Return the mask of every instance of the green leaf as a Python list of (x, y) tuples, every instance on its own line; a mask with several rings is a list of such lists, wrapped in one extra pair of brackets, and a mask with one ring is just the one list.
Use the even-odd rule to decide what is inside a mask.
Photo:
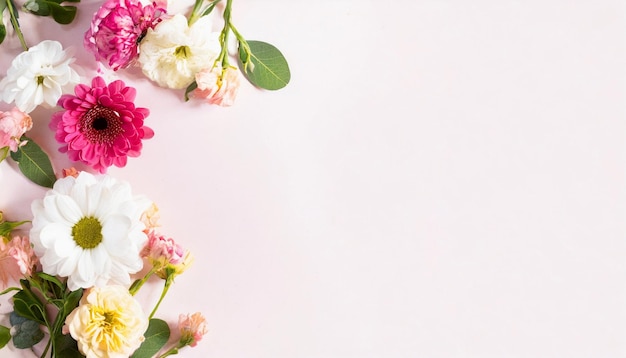
[(188, 101), (189, 99), (189, 94), (197, 88), (197, 82), (195, 81), (192, 83), (186, 88), (184, 96), (185, 101)]
[(18, 164), (18, 166), (23, 174), (34, 183), (46, 187), (51, 188), (56, 180), (56, 177), (52, 168), (52, 165), (48, 156), (34, 141), (24, 136), (20, 139), (28, 141), (25, 145), (20, 147), (17, 152), (11, 152), (11, 156)]
[(53, 18), (57, 23), (62, 24), (69, 24), (73, 21), (76, 16), (77, 10), (77, 6), (63, 6), (56, 4), (52, 3), (48, 3)]
[[(271, 44), (259, 41), (247, 41), (250, 52), (247, 52), (246, 46), (240, 44), (239, 49), (239, 63), (242, 70), (249, 81), (254, 85), (261, 88), (269, 90), (277, 90), (286, 86), (289, 82), (291, 77), (289, 67), (285, 58), (279, 50)], [(246, 61), (249, 57), (249, 62)]]
[[(0, 44), (3, 42), (5, 38), (7, 33), (6, 28), (4, 24), (0, 23)], [(8, 147), (4, 147), (6, 148), (0, 149), (0, 161), (2, 161), (6, 156), (8, 151)], [(0, 16), (2, 15), (2, 11), (0, 11)], [(1, 152), (4, 151), (4, 153)]]
[(12, 297), (13, 301), (13, 307), (16, 313), (21, 316), (37, 322), (41, 324), (45, 324), (45, 316), (44, 318), (45, 307), (34, 294), (30, 292), (30, 288), (25, 288), (18, 292)]
[(0, 348), (2, 348), (10, 341), (11, 337), (10, 330), (8, 327), (2, 326), (0, 324)]
[(145, 339), (141, 345), (133, 354), (130, 358), (149, 358), (154, 356), (168, 341), (170, 334), (170, 329), (166, 322), (160, 319), (154, 318), (150, 320), (148, 328), (144, 335)]
[(78, 349), (77, 342), (71, 338), (69, 334), (67, 335), (62, 335), (57, 342), (57, 346), (59, 351), (59, 357), (68, 358), (84, 358), (85, 356), (81, 354)]
[(18, 325), (14, 326), (15, 330), (13, 337), (13, 343), (16, 348), (20, 349), (24, 349), (29, 348), (33, 346), (39, 342), (44, 338), (44, 334), (40, 327), (40, 325), (36, 322), (28, 320)]
[(43, 280), (47, 281), (51, 283), (60, 288), (64, 288), (64, 284), (55, 276), (42, 272), (36, 272), (37, 276)]
[(75, 6), (60, 5), (64, 2), (72, 2), (76, 3), (81, 1), (79, 0), (28, 0), (23, 7), (26, 11), (39, 16), (52, 16), (55, 21), (60, 24), (70, 24), (75, 18), (77, 10)]
[(64, 308), (65, 315), (67, 315), (78, 306), (79, 302), (82, 297), (83, 293), (83, 290), (84, 289), (80, 288), (76, 290), (71, 292), (65, 297), (65, 301)]

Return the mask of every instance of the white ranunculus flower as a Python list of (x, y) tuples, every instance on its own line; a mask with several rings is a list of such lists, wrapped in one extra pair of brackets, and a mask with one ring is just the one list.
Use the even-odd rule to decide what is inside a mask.
[(82, 171), (76, 178), (70, 176), (57, 180), (52, 189), (47, 192), (43, 199), (34, 201), (31, 206), (33, 217), (30, 239), (39, 258), (44, 272), (68, 278), (68, 286), (70, 290), (104, 285), (110, 282), (125, 285), (130, 284), (130, 275), (141, 270), (143, 265), (140, 253), (147, 240), (141, 215), (153, 204), (144, 197), (132, 195), (130, 184), (105, 175), (98, 176)]
[(141, 305), (133, 297), (125, 287), (117, 285), (108, 285), (110, 286), (97, 287), (87, 290), (81, 299), (80, 305), (69, 314), (65, 322), (68, 330), (72, 337), (77, 341), (80, 352), (88, 358), (119, 357), (129, 357), (141, 344), (145, 340), (144, 333), (148, 327), (149, 322), (142, 309)]
[(181, 14), (176, 14), (172, 18), (164, 20), (153, 29), (149, 29), (146, 35), (140, 43), (139, 60), (143, 73), (149, 78), (161, 86), (176, 89), (185, 88), (193, 82), (195, 74), (204, 68), (211, 67), (221, 50), (219, 39), (219, 33), (211, 31), (211, 24), (208, 16), (201, 17), (189, 27), (185, 16)]
[(58, 100), (62, 94), (71, 91), (75, 85), (80, 82), (80, 77), (72, 66), (74, 59), (63, 49), (61, 44), (57, 41), (45, 40), (23, 52), (14, 58), (5, 78), (0, 81), (0, 96), (6, 103), (14, 103), (23, 112), (30, 113), (38, 106), (44, 104), (51, 107), (56, 106)]

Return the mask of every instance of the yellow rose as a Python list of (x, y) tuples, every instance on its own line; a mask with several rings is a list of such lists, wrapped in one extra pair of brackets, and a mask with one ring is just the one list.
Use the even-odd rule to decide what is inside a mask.
[(88, 358), (99, 358), (128, 357), (139, 347), (144, 340), (144, 334), (148, 326), (148, 320), (139, 304), (124, 286), (114, 285), (101, 287), (94, 287), (85, 292), (78, 307), (71, 312), (65, 322), (72, 337), (77, 341), (80, 352)]

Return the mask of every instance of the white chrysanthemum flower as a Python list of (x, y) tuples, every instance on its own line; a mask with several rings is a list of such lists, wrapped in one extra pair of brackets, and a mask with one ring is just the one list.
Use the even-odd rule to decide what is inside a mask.
[(202, 17), (189, 27), (185, 15), (177, 14), (169, 19), (164, 20), (153, 29), (149, 29), (146, 35), (140, 43), (139, 60), (143, 73), (149, 78), (161, 86), (176, 89), (185, 88), (194, 81), (196, 73), (205, 68), (211, 67), (221, 50), (219, 39), (219, 33), (211, 31), (210, 19), (206, 16)]
[(51, 107), (55, 106), (62, 94), (72, 90), (74, 86), (80, 82), (80, 77), (76, 71), (71, 65), (75, 60), (62, 47), (58, 41), (45, 40), (23, 52), (14, 58), (5, 78), (0, 81), (1, 98), (8, 103), (14, 102), (21, 111), (29, 113), (40, 105), (45, 104)]
[(70, 290), (104, 285), (110, 282), (125, 285), (130, 284), (130, 275), (141, 270), (143, 265), (140, 253), (147, 240), (141, 215), (150, 207), (151, 202), (143, 197), (133, 195), (129, 184), (109, 176), (98, 176), (82, 171), (76, 178), (70, 176), (57, 180), (52, 189), (47, 192), (44, 198), (33, 202), (31, 208), (34, 216), (30, 236), (36, 254), (39, 258), (44, 272), (68, 278), (68, 286)]

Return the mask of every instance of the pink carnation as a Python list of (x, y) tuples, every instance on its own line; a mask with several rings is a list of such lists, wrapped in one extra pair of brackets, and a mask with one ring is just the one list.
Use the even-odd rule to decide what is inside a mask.
[(141, 257), (147, 258), (155, 270), (155, 274), (165, 280), (169, 274), (177, 275), (182, 274), (192, 263), (194, 259), (193, 255), (172, 239), (162, 235), (153, 230), (148, 232), (148, 241), (141, 253)]
[(142, 140), (152, 138), (154, 134), (152, 130), (144, 125), (144, 120), (149, 114), (149, 109), (136, 107), (133, 102), (137, 91), (132, 87), (126, 86), (123, 81), (117, 80), (107, 85), (102, 77), (94, 77), (91, 87), (80, 83), (75, 88), (75, 95), (63, 95), (57, 104), (66, 110), (53, 113), (50, 128), (56, 131), (55, 137), (59, 143), (65, 144), (58, 150), (68, 153), (69, 158), (74, 161), (81, 161), (104, 174), (109, 166), (125, 167), (128, 157), (139, 157), (142, 147)]
[(202, 99), (209, 103), (224, 106), (230, 106), (234, 103), (240, 84), (238, 68), (232, 67), (228, 67), (223, 70), (219, 65), (210, 69), (203, 70), (197, 73), (195, 77), (197, 88), (192, 92), (192, 96), (196, 98)]
[(4, 238), (0, 237), (0, 282), (4, 288), (11, 280), (18, 281), (22, 276), (31, 276), (34, 265), (38, 262), (29, 240), (27, 237), (23, 237), (15, 236), (11, 241), (5, 242)]
[(188, 345), (194, 348), (197, 344), (208, 331), (206, 323), (206, 319), (203, 317), (201, 313), (197, 312), (191, 315), (180, 314), (179, 319), (178, 327), (181, 335), (180, 341), (182, 344), (180, 345)]
[(14, 152), (18, 149), (22, 135), (31, 129), (33, 125), (31, 117), (27, 114), (21, 111), (16, 107), (15, 107), (9, 111), (3, 112), (0, 111), (0, 148), (7, 147)]
[(105, 62), (114, 70), (127, 67), (138, 57), (138, 45), (149, 28), (153, 28), (161, 21), (161, 17), (166, 11), (163, 6), (154, 2), (144, 7), (138, 0), (107, 0), (93, 16), (91, 26), (84, 35), (84, 45), (86, 49), (93, 53), (97, 61)]
[(176, 265), (182, 263), (184, 259), (185, 251), (182, 246), (178, 244), (172, 239), (159, 234), (153, 230), (148, 233), (148, 241), (141, 254), (142, 257), (146, 257), (152, 261), (161, 262), (162, 265), (171, 264)]

